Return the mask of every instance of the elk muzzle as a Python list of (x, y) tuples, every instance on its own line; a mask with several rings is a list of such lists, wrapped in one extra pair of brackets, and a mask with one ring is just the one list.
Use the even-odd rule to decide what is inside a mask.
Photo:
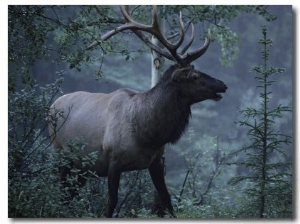
[(208, 88), (209, 88), (209, 90), (211, 97), (210, 99), (217, 101), (221, 100), (222, 99), (222, 95), (219, 93), (225, 93), (227, 89), (227, 86), (221, 81), (217, 79), (214, 79), (214, 80), (210, 82), (210, 84)]

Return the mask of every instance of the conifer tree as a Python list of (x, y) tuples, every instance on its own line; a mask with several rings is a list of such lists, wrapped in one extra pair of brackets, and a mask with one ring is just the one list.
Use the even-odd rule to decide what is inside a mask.
[(259, 66), (253, 66), (251, 70), (257, 74), (255, 78), (258, 81), (257, 88), (260, 92), (259, 97), (261, 101), (259, 108), (249, 107), (240, 111), (244, 119), (236, 123), (248, 129), (247, 135), (250, 141), (250, 144), (235, 152), (234, 154), (245, 153), (245, 160), (232, 163), (238, 165), (244, 165), (248, 172), (246, 176), (237, 176), (231, 179), (230, 183), (234, 185), (242, 181), (246, 185), (244, 193), (248, 200), (243, 207), (243, 217), (263, 218), (292, 217), (292, 209), (291, 205), (292, 199), (292, 165), (291, 161), (286, 161), (285, 157), (288, 146), (292, 141), (291, 136), (284, 134), (277, 130), (274, 124), (283, 116), (285, 112), (292, 112), (291, 106), (285, 106), (279, 105), (275, 108), (271, 108), (270, 104), (272, 97), (271, 86), (276, 83), (274, 75), (279, 73), (283, 73), (285, 69), (270, 66), (268, 68), (269, 52), (270, 47), (273, 43), (271, 39), (267, 38), (267, 29), (265, 26), (262, 30), (263, 37), (259, 41), (263, 48), (261, 52), (263, 60), (263, 64)]

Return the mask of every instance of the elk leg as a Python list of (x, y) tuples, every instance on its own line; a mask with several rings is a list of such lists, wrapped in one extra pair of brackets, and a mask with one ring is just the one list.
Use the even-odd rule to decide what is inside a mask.
[(108, 218), (111, 218), (118, 201), (118, 190), (120, 179), (121, 171), (116, 161), (114, 162), (113, 162), (109, 165), (108, 176), (108, 191), (109, 195), (108, 204), (105, 216)]
[(160, 158), (156, 158), (151, 164), (148, 169), (153, 182), (156, 189), (163, 203), (165, 204), (171, 215), (171, 216), (176, 217), (174, 213), (172, 205), (170, 196), (166, 187), (164, 176), (164, 167), (162, 161), (163, 160), (159, 157)]

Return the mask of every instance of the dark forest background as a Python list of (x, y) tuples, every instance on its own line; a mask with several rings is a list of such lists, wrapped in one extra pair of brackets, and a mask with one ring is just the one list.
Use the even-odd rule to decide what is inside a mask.
[[(228, 88), (221, 101), (205, 101), (192, 106), (192, 117), (186, 131), (178, 143), (166, 146), (165, 158), (166, 166), (166, 182), (179, 218), (293, 218), (292, 176), (293, 148), (291, 136), (293, 136), (293, 116), (291, 112), (293, 104), (293, 17), (292, 6), (166, 6), (158, 8), (167, 20), (167, 32), (177, 32), (179, 11), (183, 12), (185, 22), (192, 18), (196, 28), (196, 39), (191, 48), (194, 49), (202, 44), (208, 28), (211, 30), (212, 42), (206, 54), (193, 63), (195, 68), (225, 82)], [(54, 100), (64, 94), (76, 91), (103, 92), (108, 93), (123, 87), (146, 91), (150, 89), (151, 81), (151, 52), (136, 36), (126, 32), (118, 34), (89, 51), (85, 49), (95, 40), (97, 40), (106, 32), (120, 25), (121, 15), (118, 6), (24, 6), (8, 5), (8, 217), (101, 217), (106, 205), (107, 195), (107, 187), (106, 178), (90, 178), (87, 186), (81, 189), (80, 196), (72, 202), (68, 208), (60, 202), (61, 193), (58, 184), (57, 168), (51, 152), (50, 140), (47, 134), (45, 118), (49, 107)], [(153, 217), (150, 212), (153, 198), (153, 188), (147, 171), (136, 171), (122, 174), (117, 212), (120, 217)], [(263, 101), (267, 100), (270, 108), (280, 108), (271, 119), (270, 132), (280, 134), (272, 136), (278, 140), (275, 147), (267, 152), (270, 178), (262, 180), (256, 170), (261, 161), (259, 155), (251, 164), (250, 157), (259, 153), (254, 150), (253, 136), (250, 127), (239, 122), (245, 120), (245, 108), (259, 109)], [(264, 64), (265, 60), (261, 52), (263, 44), (258, 41), (263, 37), (262, 28), (267, 29), (267, 38), (271, 39), (272, 44), (268, 44), (269, 53), (267, 63), (277, 68), (284, 68), (284, 72), (271, 76), (268, 99), (262, 95), (259, 86), (258, 74), (250, 71), (253, 66)], [(139, 7), (131, 6), (135, 10), (134, 17), (144, 23), (149, 23), (151, 7), (145, 6)], [(260, 213), (261, 194), (266, 197), (264, 213)], [(257, 184), (263, 182), (269, 190), (261, 191)], [(251, 123), (255, 116), (249, 116), (246, 120)], [(165, 69), (172, 63), (166, 60)], [(251, 151), (245, 149), (248, 145), (253, 146)], [(254, 175), (257, 179), (246, 178)]]

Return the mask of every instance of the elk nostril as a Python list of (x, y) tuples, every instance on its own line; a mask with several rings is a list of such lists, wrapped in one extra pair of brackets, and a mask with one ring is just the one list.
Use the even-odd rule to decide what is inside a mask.
[(228, 88), (226, 84), (222, 82), (222, 87), (223, 85), (224, 90), (228, 90), (226, 89)]

